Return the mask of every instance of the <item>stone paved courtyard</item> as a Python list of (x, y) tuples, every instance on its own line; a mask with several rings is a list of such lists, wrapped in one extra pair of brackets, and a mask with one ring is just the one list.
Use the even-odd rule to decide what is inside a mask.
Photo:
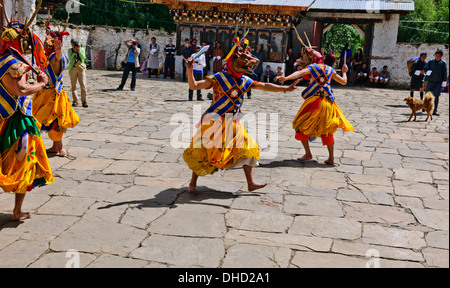
[[(32, 212), (32, 218), (24, 222), (10, 222), (14, 199), (12, 194), (0, 193), (0, 267), (65, 267), (70, 258), (66, 253), (70, 248), (79, 251), (81, 267), (301, 267), (365, 267), (368, 261), (379, 255), (380, 267), (449, 267), (449, 135), (448, 94), (441, 95), (440, 116), (426, 124), (424, 115), (418, 115), (418, 122), (407, 122), (411, 111), (402, 100), (409, 95), (408, 91), (346, 87), (335, 87), (336, 101), (355, 128), (355, 133), (336, 132), (336, 167), (323, 165), (328, 152), (317, 140), (312, 146), (314, 161), (300, 163), (294, 160), (303, 155), (301, 144), (295, 141), (291, 123), (303, 101), (300, 95), (302, 88), (287, 95), (255, 91), (252, 98), (244, 103), (244, 114), (263, 113), (270, 119), (270, 113), (277, 113), (278, 127), (278, 148), (275, 159), (261, 159), (261, 166), (255, 170), (255, 179), (269, 185), (257, 193), (248, 193), (242, 169), (223, 172), (199, 179), (200, 196), (188, 195), (187, 188), (191, 173), (182, 158), (183, 148), (173, 147), (170, 137), (180, 124), (171, 126), (171, 117), (178, 112), (193, 118), (194, 104), (206, 109), (208, 102), (187, 102), (187, 83), (168, 80), (144, 79), (140, 74), (136, 91), (129, 91), (130, 78), (124, 91), (113, 91), (119, 84), (122, 73), (109, 71), (88, 71), (90, 108), (76, 107), (81, 123), (65, 135), (64, 142), (70, 154), (68, 158), (53, 157), (49, 160), (57, 180), (52, 185), (34, 190), (25, 197), (24, 210)], [(65, 90), (70, 91), (70, 79), (65, 75)], [(44, 133), (43, 138), (46, 145), (52, 144)]]

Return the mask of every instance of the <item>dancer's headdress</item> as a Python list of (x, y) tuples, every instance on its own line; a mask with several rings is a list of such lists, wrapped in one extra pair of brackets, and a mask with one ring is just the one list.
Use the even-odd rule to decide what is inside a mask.
[(224, 59), (225, 63), (225, 70), (231, 73), (235, 78), (241, 78), (245, 74), (253, 74), (255, 69), (258, 67), (260, 61), (248, 53), (248, 49), (249, 41), (246, 37), (251, 29), (247, 30), (242, 38), (238, 38), (239, 25), (240, 19), (237, 22), (234, 39), (233, 40), (233, 46), (226, 58)]
[(37, 35), (33, 33), (29, 28), (33, 22), (39, 10), (43, 0), (40, 0), (31, 18), (24, 24), (16, 20), (11, 21), (5, 9), (4, 1), (0, 0), (0, 7), (5, 18), (8, 23), (1, 36), (1, 43), (0, 54), (4, 54), (8, 49), (13, 54), (18, 54), (33, 53), (33, 58), (37, 65), (42, 69), (48, 65), (47, 58), (45, 55), (43, 44)]
[(319, 64), (323, 63), (323, 57), (321, 53), (313, 49), (318, 47), (312, 46), (306, 32), (304, 32), (308, 45), (305, 44), (299, 34), (295, 26), (293, 26), (294, 29), (296, 33), (298, 39), (302, 45), (303, 45), (301, 54), (301, 58), (297, 60), (297, 62), (301, 67), (302, 69), (314, 63)]
[(69, 14), (63, 29), (62, 31), (56, 30), (52, 30), (50, 26), (50, 22), (49, 20), (45, 21), (46, 27), (46, 32), (47, 38), (45, 42), (45, 53), (48, 55), (54, 52), (54, 40), (57, 39), (61, 41), (61, 43), (63, 42), (63, 38), (64, 36), (68, 36), (71, 34), (65, 30), (67, 29), (69, 23), (70, 15), (71, 14)]

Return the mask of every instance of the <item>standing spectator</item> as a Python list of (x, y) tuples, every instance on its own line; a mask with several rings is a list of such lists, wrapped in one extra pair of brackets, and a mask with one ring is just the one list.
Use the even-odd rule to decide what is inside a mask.
[[(212, 49), (208, 49), (206, 53), (205, 54), (205, 61), (206, 66), (205, 67), (203, 70), (204, 73), (202, 74), (206, 77), (207, 76), (210, 69), (210, 61), (212, 58)], [(202, 47), (208, 46), (208, 44), (207, 42), (203, 42), (202, 45)]]
[(414, 93), (416, 89), (420, 91), (420, 99), (423, 100), (424, 94), (424, 79), (425, 75), (424, 68), (426, 64), (427, 53), (421, 53), (420, 55), (420, 59), (413, 63), (410, 74), (411, 78), (410, 89), (411, 89), (410, 94), (411, 97), (414, 97)]
[(183, 59), (183, 82), (185, 82), (187, 81), (186, 74), (187, 69), (186, 66), (187, 60), (194, 52), (191, 46), (189, 39), (185, 39), (185, 43), (181, 51), (181, 55)]
[[(193, 67), (194, 79), (197, 81), (203, 80), (203, 70), (206, 65), (206, 59), (204, 54), (197, 58), (194, 58)], [(197, 101), (203, 101), (202, 96), (201, 90), (197, 90)], [(189, 101), (193, 101), (193, 90), (189, 89)], [(197, 45), (195, 53), (190, 56), (193, 57), (200, 51), (201, 47)]]
[(260, 81), (263, 73), (263, 62), (265, 61), (265, 57), (264, 53), (263, 48), (261, 45), (257, 45), (254, 55), (260, 62), (258, 66), (255, 70), (255, 74), (257, 74), (257, 80)]
[(367, 63), (363, 63), (361, 68), (358, 73), (357, 73), (355, 82), (355, 86), (358, 85), (362, 87), (363, 86), (368, 82), (369, 76), (369, 69), (366, 64)]
[(213, 52), (213, 72), (216, 73), (221, 72), (223, 69), (223, 60), (225, 56), (222, 48), (220, 42), (216, 42), (216, 47)]
[(333, 51), (332, 49), (329, 49), (327, 54), (325, 55), (324, 62), (325, 64), (331, 67), (333, 67), (333, 65), (334, 65), (336, 61), (336, 57), (334, 56)]
[[(345, 63), (347, 65), (350, 71), (351, 68), (352, 58), (352, 52), (350, 48), (349, 49), (349, 44), (347, 43), (342, 51), (341, 50), (340, 59), (339, 68), (342, 69)], [(346, 57), (346, 63), (344, 61)]]
[(159, 58), (160, 48), (159, 44), (156, 43), (156, 38), (152, 36), (151, 40), (150, 49), (150, 53), (148, 58), (148, 62), (147, 66), (149, 71), (149, 75), (148, 77), (149, 79), (154, 72), (157, 78), (159, 78), (158, 72), (159, 68)]
[(264, 82), (273, 83), (275, 75), (273, 71), (272, 71), (270, 66), (268, 65), (267, 64), (266, 69), (264, 73)]
[(439, 116), (437, 110), (439, 102), (439, 98), (441, 93), (441, 88), (447, 86), (447, 66), (446, 62), (442, 59), (443, 53), (440, 49), (435, 52), (435, 59), (431, 60), (424, 67), (424, 71), (426, 74), (426, 88), (425, 92), (431, 91), (435, 97), (435, 103), (434, 108), (433, 115)]
[(388, 84), (390, 79), (391, 79), (390, 72), (388, 70), (388, 66), (385, 65), (380, 73), (379, 83), (381, 87), (386, 88)]
[(380, 74), (378, 72), (376, 67), (373, 67), (372, 70), (369, 75), (369, 86), (374, 87), (375, 87), (379, 80), (380, 76)]
[(293, 52), (292, 48), (289, 48), (286, 57), (286, 74), (289, 75), (290, 75), (295, 72), (295, 68), (294, 64), (296, 63), (296, 59)]
[(324, 59), (325, 55), (326, 56), (325, 48), (323, 46), (320, 50), (320, 53)]
[(169, 74), (168, 71), (170, 71), (170, 75), (171, 79), (175, 79), (175, 64), (176, 48), (174, 44), (173, 46), (172, 40), (170, 37), (168, 40), (168, 45), (165, 46), (164, 51), (165, 60), (164, 73), (164, 79), (166, 79)]
[[(128, 50), (126, 57), (124, 60), (125, 65), (122, 80), (120, 86), (116, 90), (123, 90), (125, 84), (128, 78), (130, 72), (132, 73), (131, 90), (135, 92), (136, 82), (137, 70), (140, 68), (139, 59), (141, 49), (138, 46), (138, 41), (134, 39), (129, 39), (124, 42)], [(131, 45), (128, 43), (132, 43)]]
[(68, 66), (71, 83), (72, 97), (73, 100), (72, 107), (78, 107), (77, 86), (77, 81), (79, 82), (81, 90), (81, 99), (83, 107), (88, 108), (87, 100), (86, 75), (86, 53), (85, 48), (82, 47), (77, 39), (72, 39), (71, 42), (72, 47), (68, 51), (69, 62), (69, 66)]

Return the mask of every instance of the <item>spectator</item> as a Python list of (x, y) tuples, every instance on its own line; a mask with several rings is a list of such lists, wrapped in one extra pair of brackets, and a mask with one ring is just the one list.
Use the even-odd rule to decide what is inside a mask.
[(78, 106), (77, 87), (77, 81), (79, 82), (81, 90), (81, 99), (83, 107), (88, 108), (87, 100), (86, 75), (86, 53), (85, 48), (82, 47), (77, 39), (72, 39), (71, 42), (72, 48), (68, 50), (69, 64), (68, 68), (71, 82), (71, 87), (73, 103), (72, 104), (73, 108)]
[(410, 94), (411, 97), (414, 97), (414, 93), (416, 89), (420, 91), (420, 99), (423, 100), (424, 96), (424, 79), (425, 75), (424, 68), (426, 64), (427, 53), (421, 53), (420, 55), (420, 59), (413, 63), (410, 74), (411, 78), (410, 89), (411, 89)]
[[(194, 59), (193, 65), (194, 79), (197, 81), (203, 80), (203, 70), (206, 65), (206, 61), (205, 56), (204, 54), (197, 58), (194, 58), (195, 54), (199, 52), (201, 49), (200, 45), (196, 47), (196, 52), (191, 55)], [(197, 101), (203, 101), (202, 96), (201, 90), (197, 90)], [(193, 101), (193, 90), (189, 89), (189, 101)]]
[(333, 67), (333, 65), (334, 65), (336, 61), (336, 57), (334, 56), (333, 51), (332, 49), (329, 49), (327, 54), (325, 55), (324, 62), (325, 64), (331, 67)]
[(213, 72), (216, 73), (221, 72), (223, 69), (223, 60), (225, 56), (225, 54), (221, 46), (220, 42), (216, 42), (216, 47), (213, 52)]
[(194, 52), (191, 46), (190, 41), (189, 39), (185, 39), (185, 43), (181, 51), (181, 55), (183, 59), (183, 82), (185, 82), (187, 81), (186, 74), (187, 69), (186, 66), (187, 60)]
[[(245, 75), (254, 80), (257, 78), (255, 77), (254, 73), (250, 74), (251, 73), (246, 73)], [(252, 89), (249, 89), (247, 93), (248, 100), (249, 99), (251, 99), (252, 93)], [(252, 50), (251, 47), (247, 47), (247, 54), (252, 55), (254, 57), (252, 54)]]
[(447, 85), (447, 71), (446, 62), (442, 60), (443, 53), (441, 50), (437, 50), (435, 54), (435, 58), (427, 63), (424, 67), (424, 71), (426, 75), (426, 83), (427, 81), (425, 92), (431, 91), (435, 97), (435, 103), (434, 108), (433, 115), (439, 116), (437, 110), (439, 102), (439, 98), (441, 93), (441, 88), (446, 87)]
[(362, 64), (366, 62), (365, 59), (365, 55), (364, 57), (363, 52), (361, 48), (359, 48), (353, 58), (352, 63), (352, 67), (353, 71), (355, 71), (357, 75), (360, 71), (359, 71), (362, 66)]
[[(210, 61), (212, 58), (212, 49), (208, 49), (204, 55), (205, 55), (205, 63), (206, 65), (204, 69), (203, 70), (204, 73), (203, 74), (205, 78), (209, 73), (208, 73), (210, 69)], [(203, 42), (202, 44), (202, 48), (203, 47), (210, 45), (206, 42)]]
[[(141, 49), (138, 46), (138, 41), (134, 39), (129, 39), (124, 42), (128, 50), (126, 57), (124, 60), (125, 65), (121, 83), (117, 90), (123, 90), (125, 84), (128, 78), (130, 72), (132, 72), (131, 90), (135, 92), (137, 71), (140, 67), (139, 61), (139, 57)], [(129, 44), (131, 41), (131, 45)]]
[(369, 86), (374, 87), (376, 86), (379, 80), (380, 76), (380, 74), (378, 72), (376, 67), (373, 67), (371, 73), (369, 75)]
[(256, 48), (254, 55), (260, 62), (258, 66), (255, 70), (255, 74), (257, 74), (257, 81), (260, 81), (263, 74), (263, 62), (265, 61), (265, 57), (264, 53), (263, 48), (261, 45), (257, 45)]
[(326, 56), (325, 48), (323, 46), (320, 50), (320, 53), (324, 59), (325, 55)]
[(152, 36), (151, 40), (150, 49), (150, 53), (148, 58), (148, 62), (147, 66), (149, 71), (149, 75), (148, 78), (151, 78), (151, 75), (154, 74), (156, 75), (156, 78), (159, 78), (159, 58), (160, 48), (159, 44), (156, 43), (156, 38)]
[(388, 66), (385, 65), (380, 73), (379, 83), (381, 87), (386, 88), (388, 84), (390, 79), (391, 79), (390, 72), (388, 70)]
[(171, 79), (175, 79), (175, 64), (176, 48), (171, 38), (169, 38), (168, 41), (168, 45), (165, 46), (164, 51), (165, 60), (164, 73), (164, 79), (166, 79), (169, 74), (168, 71), (170, 71), (170, 75)]
[(286, 66), (286, 74), (289, 75), (290, 75), (295, 72), (295, 68), (294, 64), (296, 63), (296, 59), (293, 52), (292, 48), (289, 48), (286, 57), (286, 62), (285, 60)]
[(267, 64), (266, 69), (264, 73), (264, 82), (273, 83), (275, 75), (273, 71), (272, 71), (270, 66), (268, 65)]
[[(285, 75), (282, 69), (283, 68), (279, 66), (278, 65), (277, 70), (275, 73), (275, 77), (284, 77)], [(281, 84), (280, 82), (276, 81), (277, 83), (275, 84)]]
[(351, 49), (349, 48), (349, 44), (347, 43), (342, 51), (341, 50), (340, 59), (339, 68), (342, 69), (342, 66), (343, 68), (345, 57), (346, 59), (346, 63), (344, 63), (348, 66), (349, 70), (351, 69), (352, 53)]
[(367, 84), (369, 77), (369, 73), (370, 73), (369, 69), (366, 64), (367, 63), (363, 63), (361, 68), (358, 73), (357, 73), (355, 82), (355, 86), (358, 85), (361, 87), (362, 87)]

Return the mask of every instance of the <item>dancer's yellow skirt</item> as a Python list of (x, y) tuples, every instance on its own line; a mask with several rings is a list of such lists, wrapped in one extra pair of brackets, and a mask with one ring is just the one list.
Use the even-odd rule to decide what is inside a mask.
[(60, 141), (68, 128), (74, 128), (80, 121), (79, 117), (71, 105), (70, 100), (65, 91), (61, 89), (61, 93), (57, 93), (56, 89), (51, 88), (49, 89), (43, 89), (34, 95), (33, 100), (33, 114), (39, 122), (43, 125), (42, 130), (49, 132), (49, 138), (53, 141)]
[[(0, 139), (0, 165), (1, 169), (0, 174), (0, 187), (6, 192), (12, 192), (20, 194), (24, 194), (36, 187), (47, 185), (54, 182), (54, 177), (50, 167), (44, 144), (40, 137), (39, 128), (34, 117), (26, 116), (19, 112), (17, 112), (6, 120), (0, 119), (1, 130)], [(21, 139), (27, 139), (24, 135), (28, 135), (28, 142)], [(20, 158), (18, 154), (19, 151), (23, 151)], [(26, 149), (20, 148), (25, 146)]]
[(349, 131), (354, 132), (354, 129), (350, 122), (348, 121), (336, 102), (332, 102), (329, 97), (313, 96), (306, 99), (296, 116), (293, 122), (293, 127), (297, 133), (302, 133), (311, 137), (316, 138), (323, 136), (327, 136), (336, 132), (338, 128), (340, 128), (347, 132)]
[(208, 123), (204, 121), (193, 138), (189, 148), (185, 150), (183, 157), (189, 168), (199, 176), (204, 176), (215, 173), (219, 170), (230, 169), (236, 166), (239, 160), (252, 159), (259, 159), (261, 155), (257, 143), (248, 134), (245, 130), (241, 122), (232, 119), (232, 117), (222, 117)]

